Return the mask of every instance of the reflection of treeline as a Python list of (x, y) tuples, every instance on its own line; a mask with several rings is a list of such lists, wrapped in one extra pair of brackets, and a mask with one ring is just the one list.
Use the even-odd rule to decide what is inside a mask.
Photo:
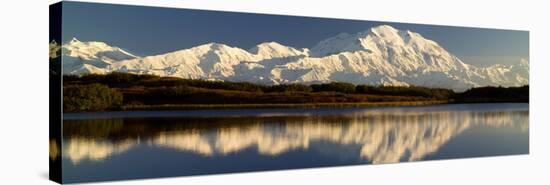
[(70, 138), (74, 136), (87, 137), (102, 137), (111, 136), (116, 132), (122, 131), (124, 127), (123, 119), (90, 119), (88, 120), (64, 120), (63, 131), (64, 137)]
[[(215, 81), (169, 77), (162, 77), (151, 75), (140, 75), (124, 73), (113, 73), (105, 75), (92, 74), (80, 76), (64, 76), (64, 108), (65, 112), (111, 110), (139, 106), (155, 105), (222, 104), (289, 104), (334, 103), (383, 102), (406, 102), (450, 100), (454, 98), (467, 98), (460, 94), (456, 94), (452, 90), (412, 86), (404, 87), (357, 85), (340, 82), (307, 85), (301, 84), (264, 85), (242, 82)], [(479, 94), (473, 89), (466, 92), (475, 91), (468, 95), (475, 96)], [(496, 91), (507, 90), (503, 88), (497, 88)]]
[(148, 118), (100, 119), (78, 120), (63, 120), (63, 136), (66, 140), (74, 137), (92, 139), (102, 139), (121, 140), (152, 137), (164, 132), (192, 132), (196, 133), (220, 130), (225, 130), (238, 128), (241, 129), (255, 126), (267, 123), (276, 123), (288, 125), (301, 125), (305, 122), (340, 127), (351, 121), (353, 117), (339, 116), (299, 116), (277, 117), (243, 117), (182, 117), (174, 118), (168, 117)]

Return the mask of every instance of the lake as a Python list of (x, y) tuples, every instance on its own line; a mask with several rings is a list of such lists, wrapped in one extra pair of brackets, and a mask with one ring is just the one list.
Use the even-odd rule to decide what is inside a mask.
[(500, 103), (498, 104), (457, 104), (414, 107), (355, 108), (329, 109), (254, 109), (230, 110), (151, 111), (86, 113), (65, 113), (64, 120), (62, 154), (63, 182), (96, 181), (225, 173), (366, 164), (380, 164), (445, 159), (523, 154), (529, 154), (529, 105), (525, 103)]

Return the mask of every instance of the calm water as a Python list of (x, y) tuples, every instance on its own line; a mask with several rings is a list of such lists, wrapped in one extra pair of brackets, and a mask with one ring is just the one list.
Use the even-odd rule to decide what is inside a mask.
[(529, 111), (528, 104), (462, 104), (419, 107), (326, 109), (303, 110), (299, 109), (280, 109), (169, 111), (65, 114), (62, 155), (63, 176), (64, 182), (94, 181), (207, 174), (314, 167), (365, 164), (376, 164), (443, 159), (520, 154), (529, 154)]

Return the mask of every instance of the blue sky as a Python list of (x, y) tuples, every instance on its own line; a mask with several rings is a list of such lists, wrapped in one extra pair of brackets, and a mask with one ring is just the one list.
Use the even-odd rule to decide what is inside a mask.
[(398, 29), (409, 30), (420, 33), (426, 38), (436, 41), (447, 50), (461, 58), (464, 62), (480, 66), (498, 63), (506, 64), (517, 63), (520, 58), (529, 58), (529, 35), (527, 31), (522, 31), (470, 28), (368, 21), (287, 16), (207, 11), (183, 9), (99, 4), (74, 2), (64, 2), (63, 13), (63, 43), (68, 42), (73, 36), (82, 41), (101, 41), (124, 49), (137, 55), (144, 56), (164, 53), (191, 47), (210, 42), (216, 42), (247, 49), (259, 43), (266, 41), (275, 41), (285, 45), (301, 48), (310, 48), (320, 41), (342, 32), (353, 33), (364, 31), (374, 26), (385, 24), (390, 25)]

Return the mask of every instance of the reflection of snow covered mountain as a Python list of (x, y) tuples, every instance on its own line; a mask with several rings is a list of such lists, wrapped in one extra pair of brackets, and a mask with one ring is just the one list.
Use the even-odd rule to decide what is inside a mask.
[[(140, 143), (191, 152), (205, 156), (221, 156), (239, 152), (251, 148), (255, 148), (259, 154), (274, 156), (296, 150), (313, 148), (315, 143), (320, 141), (334, 143), (347, 146), (360, 146), (360, 152), (351, 154), (363, 159), (367, 159), (373, 163), (393, 163), (401, 161), (415, 161), (420, 160), (437, 151), (444, 145), (467, 129), (478, 126), (487, 127), (513, 127), (528, 132), (528, 110), (521, 110), (507, 112), (495, 111), (437, 111), (429, 109), (419, 111), (403, 109), (389, 110), (372, 110), (350, 114), (337, 119), (329, 117), (302, 117), (301, 119), (289, 120), (281, 124), (268, 118), (245, 125), (233, 124), (225, 124), (229, 118), (224, 119), (222, 127), (194, 127), (186, 129), (162, 131), (151, 136), (113, 141), (107, 138), (66, 137), (63, 148), (63, 156), (68, 158), (75, 164), (83, 160), (89, 160), (100, 161), (112, 155), (123, 153)], [(209, 120), (210, 124), (215, 123)]]
[(248, 50), (217, 43), (209, 43), (191, 48), (154, 56), (137, 57), (119, 48), (110, 46), (101, 42), (82, 42), (75, 39), (63, 45), (64, 74), (105, 73), (114, 71), (198, 79), (245, 81), (266, 84), (295, 83), (318, 83), (334, 81), (348, 82), (358, 84), (385, 85), (411, 85), (448, 88), (460, 91), (471, 87), (484, 86), (518, 86), (528, 84), (528, 61), (523, 61), (519, 64), (510, 66), (498, 65), (483, 68), (466, 64), (433, 41), (427, 39), (417, 33), (395, 29), (390, 26), (383, 25), (355, 34), (342, 34), (323, 40), (310, 49), (297, 49), (274, 42), (264, 42)]

